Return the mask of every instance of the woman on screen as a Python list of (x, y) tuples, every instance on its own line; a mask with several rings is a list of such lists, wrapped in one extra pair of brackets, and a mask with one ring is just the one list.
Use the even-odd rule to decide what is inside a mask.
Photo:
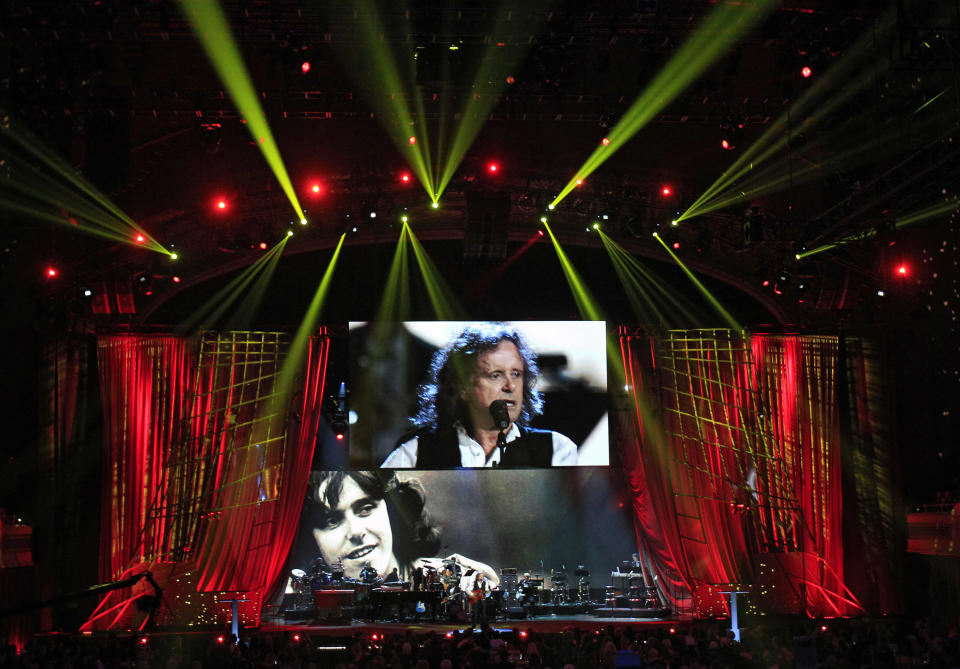
[(304, 519), (310, 525), (311, 533), (321, 557), (330, 565), (342, 563), (345, 578), (357, 579), (365, 566), (372, 567), (382, 577), (396, 569), (402, 578), (409, 580), (416, 568), (427, 566), (441, 571), (444, 561), (455, 560), (462, 568), (481, 571), (495, 584), (500, 583), (496, 573), (487, 565), (453, 553), (444, 560), (434, 557), (440, 546), (440, 532), (431, 522), (425, 510), (425, 492), (417, 479), (400, 481), (395, 473), (356, 471), (313, 471), (310, 476)]

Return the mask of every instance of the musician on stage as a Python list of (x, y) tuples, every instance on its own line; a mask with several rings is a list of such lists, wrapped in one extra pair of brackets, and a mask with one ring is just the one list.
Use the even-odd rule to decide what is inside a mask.
[(487, 620), (487, 598), (492, 589), (490, 582), (485, 577), (482, 571), (472, 572), (472, 570), (463, 578), (468, 584), (464, 589), (467, 600), (467, 608), (471, 615), (472, 624), (476, 627), (485, 627)]

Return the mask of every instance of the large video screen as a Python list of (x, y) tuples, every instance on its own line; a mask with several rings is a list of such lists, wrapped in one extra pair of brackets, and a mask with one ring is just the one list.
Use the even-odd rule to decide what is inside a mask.
[(610, 467), (537, 470), (478, 469), (449, 471), (312, 471), (296, 544), (291, 554), (291, 567), (309, 571), (311, 565), (320, 563), (326, 571), (341, 570), (345, 579), (359, 579), (366, 565), (384, 579), (393, 573), (407, 581), (417, 564), (432, 563), (441, 568), (443, 559), (455, 560), (460, 567), (485, 571), (497, 582), (503, 573), (529, 574), (555, 580), (556, 587), (586, 584), (597, 589), (610, 581), (610, 572), (637, 550), (630, 505), (624, 502), (622, 473)]
[(350, 465), (356, 469), (371, 469), (534, 468), (562, 466), (605, 466), (610, 463), (605, 322), (585, 321), (459, 322), (449, 321), (422, 321), (395, 323), (351, 322), (349, 328), (350, 368), (349, 379), (351, 424), (349, 432)]

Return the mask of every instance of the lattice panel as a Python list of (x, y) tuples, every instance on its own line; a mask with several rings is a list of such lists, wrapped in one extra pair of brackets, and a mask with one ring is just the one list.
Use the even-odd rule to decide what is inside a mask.
[(709, 500), (729, 505), (730, 513), (748, 515), (757, 547), (767, 550), (795, 550), (797, 546), (797, 497), (790, 476), (789, 454), (779, 447), (773, 438), (758, 386), (758, 374), (748, 339), (731, 330), (669, 331), (659, 342), (660, 354), (659, 365), (665, 430), (674, 440), (674, 491), (682, 534), (686, 540), (705, 542), (699, 500)]
[[(275, 382), (289, 344), (288, 334), (273, 332), (207, 332), (201, 334), (198, 350), (198, 364), (189, 413), (184, 422), (181, 438), (172, 452), (167, 468), (168, 488), (151, 512), (158, 519), (163, 518), (171, 534), (167, 559), (180, 560), (189, 557), (202, 521), (238, 507), (259, 505), (277, 499), (286, 433), (286, 407), (278, 407), (273, 403)], [(248, 485), (251, 479), (256, 479), (256, 486)]]

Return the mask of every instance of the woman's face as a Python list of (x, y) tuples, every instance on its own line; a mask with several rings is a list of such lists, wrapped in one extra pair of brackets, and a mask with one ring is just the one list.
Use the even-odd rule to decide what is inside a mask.
[[(358, 578), (364, 563), (368, 562), (381, 575), (385, 575), (398, 565), (393, 553), (393, 537), (386, 505), (383, 499), (378, 499), (366, 493), (352, 477), (346, 476), (343, 481), (337, 506), (329, 511), (329, 519), (324, 527), (313, 528), (313, 534), (322, 555), (329, 565), (342, 560), (345, 577)], [(319, 498), (324, 499), (329, 481), (325, 481), (319, 488)]]

